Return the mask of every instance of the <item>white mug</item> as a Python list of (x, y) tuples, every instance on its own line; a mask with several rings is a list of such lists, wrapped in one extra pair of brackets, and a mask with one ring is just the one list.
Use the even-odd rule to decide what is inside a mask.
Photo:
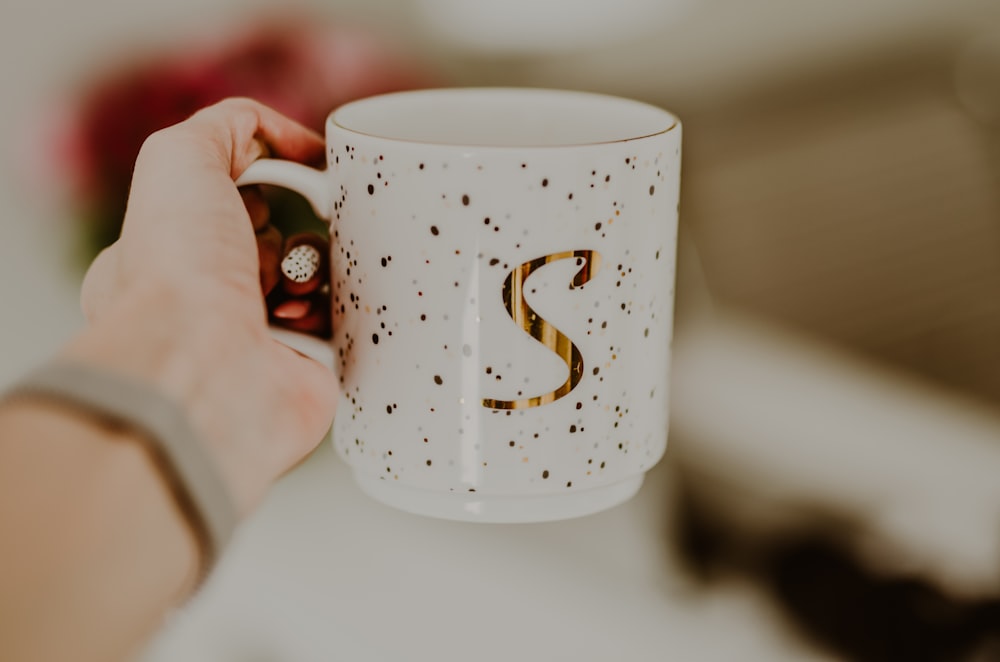
[[(323, 350), (339, 376), (342, 392), (333, 428), (333, 444), (366, 494), (414, 514), (483, 522), (525, 522), (570, 518), (603, 510), (631, 498), (667, 446), (670, 345), (672, 333), (681, 127), (673, 114), (640, 102), (597, 94), (539, 89), (471, 88), (404, 92), (363, 99), (337, 108), (326, 121), (327, 169), (320, 171), (286, 161), (258, 160), (240, 177), (239, 184), (274, 183), (300, 192), (330, 224), (334, 339)], [(287, 342), (315, 356), (317, 349), (286, 333)]]

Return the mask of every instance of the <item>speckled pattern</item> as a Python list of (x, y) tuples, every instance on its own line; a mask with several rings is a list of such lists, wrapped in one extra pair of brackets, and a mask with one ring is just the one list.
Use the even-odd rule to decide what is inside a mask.
[(306, 283), (315, 276), (322, 262), (320, 253), (318, 249), (308, 244), (302, 244), (291, 249), (283, 259), (281, 265), (281, 269), (285, 276), (297, 283)]
[[(665, 451), (668, 415), (668, 376), (672, 322), (679, 177), (680, 127), (643, 139), (582, 146), (541, 148), (475, 148), (388, 141), (348, 132), (332, 124), (328, 128), (328, 173), (338, 194), (333, 202), (333, 250), (334, 346), (343, 393), (334, 428), (334, 447), (355, 470), (414, 488), (486, 496), (568, 493), (611, 484), (648, 470)], [(602, 262), (588, 283), (571, 288), (583, 260), (559, 259), (536, 270), (524, 281), (524, 294), (532, 309), (578, 348), (583, 360), (583, 376), (569, 393), (546, 405), (503, 410), (484, 405), (484, 400), (519, 400), (551, 392), (567, 380), (567, 363), (513, 322), (502, 297), (504, 281), (512, 271), (536, 259), (568, 251), (596, 251)]]

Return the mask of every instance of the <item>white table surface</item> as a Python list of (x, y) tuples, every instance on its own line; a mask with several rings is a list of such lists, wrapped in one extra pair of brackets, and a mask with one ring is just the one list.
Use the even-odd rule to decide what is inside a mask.
[(175, 617), (144, 657), (144, 662), (183, 660), (253, 661), (387, 660), (508, 662), (512, 660), (552, 661), (757, 660), (822, 659), (794, 642), (756, 592), (736, 584), (705, 592), (688, 585), (672, 560), (668, 542), (670, 470), (666, 464), (654, 469), (636, 499), (603, 513), (553, 524), (491, 525), (443, 521), (397, 512), (364, 496), (327, 442), (310, 459), (287, 477), (240, 532), (233, 547), (201, 594)]

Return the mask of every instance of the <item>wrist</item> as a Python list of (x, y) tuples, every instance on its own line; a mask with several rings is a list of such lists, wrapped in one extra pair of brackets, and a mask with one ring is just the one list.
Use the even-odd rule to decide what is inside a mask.
[(250, 291), (221, 277), (188, 283), (180, 276), (166, 283), (150, 282), (134, 285), (117, 295), (99, 318), (67, 347), (64, 357), (145, 383), (179, 404), (215, 462), (241, 514), (247, 514), (260, 501), (271, 484), (310, 452), (327, 432), (337, 403), (337, 383), (330, 371), (273, 340), (268, 331), (261, 290)]
[(241, 513), (246, 513), (252, 503), (237, 467), (233, 466), (233, 423), (248, 406), (240, 397), (247, 388), (232, 377), (239, 372), (234, 366), (248, 363), (258, 352), (258, 341), (245, 313), (225, 309), (226, 301), (193, 301), (192, 289), (182, 290), (167, 283), (152, 282), (130, 288), (95, 322), (70, 343), (62, 354), (62, 358), (93, 366), (149, 386), (180, 407), (204, 445), (208, 454), (218, 467), (225, 483), (237, 502)]
[(232, 334), (233, 315), (222, 309), (225, 301), (206, 301), (193, 301), (192, 291), (197, 292), (197, 287), (180, 288), (165, 280), (147, 282), (130, 287), (105, 310), (103, 315), (80, 333), (61, 353), (66, 358), (97, 364), (110, 371), (140, 380), (159, 390), (180, 404), (193, 416), (197, 414), (201, 396), (210, 389), (212, 380), (218, 379), (225, 360), (237, 350), (233, 345), (243, 334)]
[[(156, 469), (140, 444), (124, 431), (107, 428), (64, 407), (43, 400), (23, 399), (0, 405), (0, 515), (0, 553), (4, 590), (0, 592), (0, 640), (11, 659), (124, 659), (123, 645), (134, 646), (161, 624), (164, 613), (192, 592), (197, 575), (197, 548), (187, 526), (158, 479)], [(78, 646), (80, 641), (88, 641), (94, 654), (85, 656)]]

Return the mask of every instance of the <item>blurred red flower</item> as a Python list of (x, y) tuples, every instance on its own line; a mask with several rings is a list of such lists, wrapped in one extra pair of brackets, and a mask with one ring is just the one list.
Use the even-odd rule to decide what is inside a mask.
[[(61, 172), (68, 181), (72, 205), (84, 220), (89, 254), (93, 254), (118, 238), (133, 164), (142, 142), (150, 133), (184, 119), (197, 110), (229, 96), (250, 96), (321, 132), (327, 112), (346, 101), (379, 93), (424, 87), (437, 83), (437, 77), (408, 53), (375, 34), (357, 27), (306, 16), (295, 18), (267, 19), (206, 43), (184, 43), (171, 50), (148, 54), (147, 58), (93, 79), (68, 110), (69, 116), (54, 145)], [(295, 206), (296, 214), (306, 207)]]

